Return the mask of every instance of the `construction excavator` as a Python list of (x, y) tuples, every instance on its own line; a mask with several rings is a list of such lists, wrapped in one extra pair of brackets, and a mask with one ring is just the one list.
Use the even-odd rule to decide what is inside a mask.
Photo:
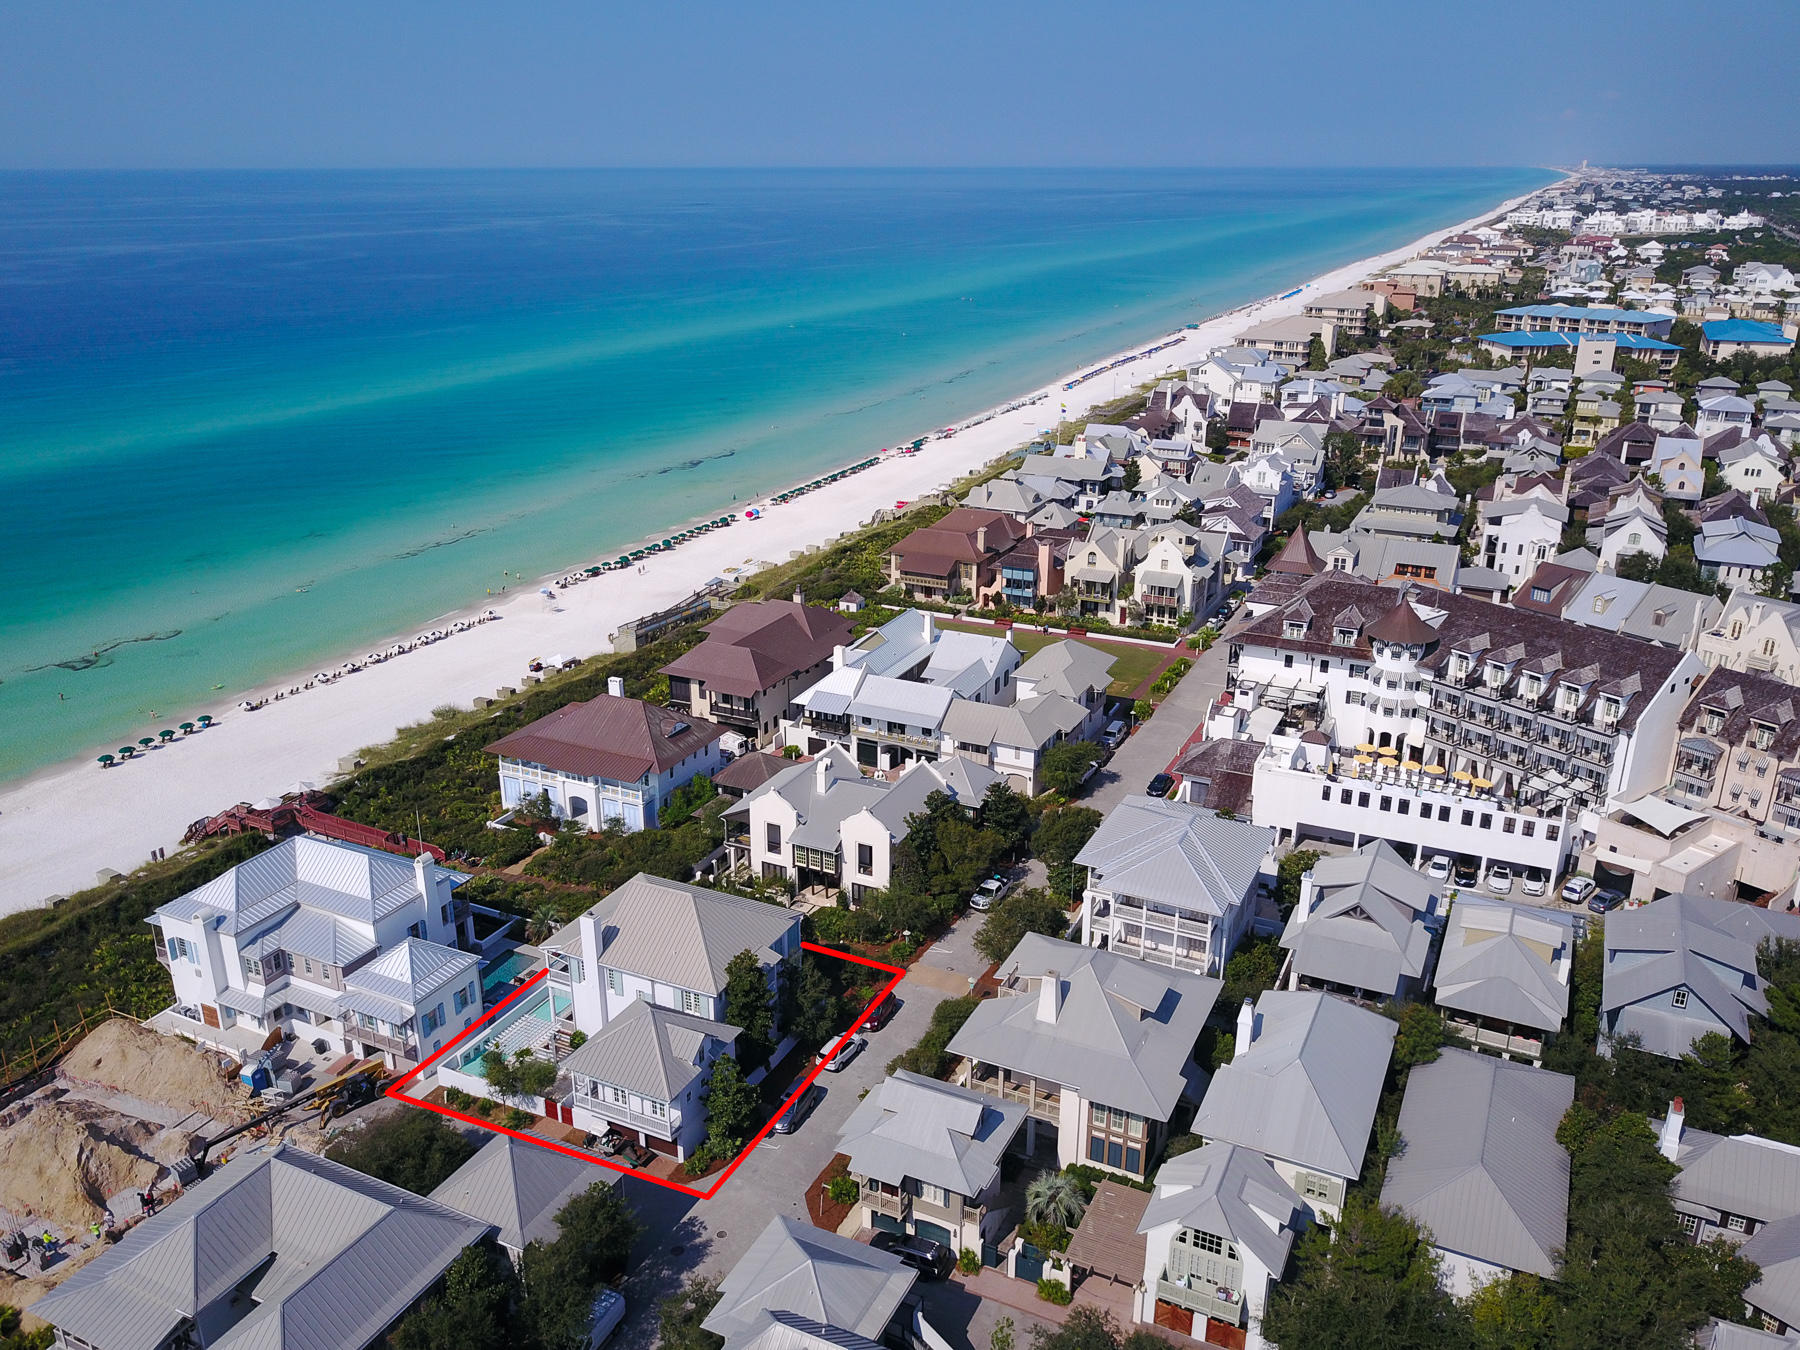
[(209, 1169), (209, 1158), (213, 1151), (229, 1141), (297, 1111), (313, 1108), (318, 1110), (317, 1124), (321, 1129), (330, 1122), (376, 1099), (381, 1093), (381, 1086), (389, 1072), (377, 1057), (355, 1065), (343, 1073), (297, 1092), (279, 1105), (201, 1143), (192, 1160), (199, 1175), (204, 1176)]

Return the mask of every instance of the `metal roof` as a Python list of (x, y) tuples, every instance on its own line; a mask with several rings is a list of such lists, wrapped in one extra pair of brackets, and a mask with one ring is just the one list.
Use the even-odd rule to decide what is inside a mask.
[(1739, 1250), (1740, 1256), (1759, 1267), (1758, 1278), (1744, 1291), (1743, 1300), (1756, 1310), (1771, 1315), (1789, 1325), (1800, 1325), (1800, 1216), (1791, 1216), (1768, 1224), (1748, 1239)]
[[(980, 1003), (947, 1047), (949, 1052), (1077, 1090), (1082, 1097), (1158, 1120), (1167, 1120), (1186, 1091), (1192, 1049), (1221, 986), (1216, 979), (1151, 965), (1099, 949), (1029, 933), (999, 967), (1004, 977), (1016, 977), (1022, 990)], [(1039, 1017), (1046, 1004), (1039, 987), (1054, 974), (1061, 996), (1051, 1021)]]
[(915, 1281), (917, 1275), (894, 1255), (793, 1219), (776, 1216), (769, 1223), (720, 1283), (720, 1299), (701, 1325), (728, 1340), (767, 1324), (759, 1315), (764, 1312), (785, 1312), (878, 1341)]
[(1026, 1117), (1023, 1103), (999, 1101), (987, 1095), (898, 1069), (861, 1101), (840, 1131), (837, 1150), (849, 1157), (848, 1171), (898, 1186), (908, 1177), (972, 1198), (979, 1195), (998, 1173), (1001, 1157)]
[(1462, 899), (1452, 908), (1441, 946), (1435, 977), (1435, 1001), (1440, 1007), (1546, 1031), (1558, 1031), (1567, 1015), (1569, 991), (1566, 981), (1573, 926), (1565, 916), (1513, 905)]
[(408, 936), (371, 962), (345, 976), (347, 990), (362, 990), (407, 1004), (415, 1004), (426, 994), (463, 975), (472, 976), (478, 964), (476, 955)]
[(561, 1061), (559, 1069), (667, 1103), (678, 1101), (716, 1056), (708, 1050), (708, 1042), (717, 1042), (720, 1049), (729, 1047), (742, 1032), (742, 1028), (661, 1007), (637, 999)]
[(497, 1133), (471, 1158), (430, 1193), (430, 1199), (496, 1227), (499, 1243), (518, 1252), (533, 1240), (554, 1241), (559, 1234), (557, 1215), (568, 1201), (593, 1186), (615, 1184), (619, 1174), (562, 1153)]
[(1400, 1209), (1426, 1229), (1434, 1246), (1509, 1269), (1555, 1278), (1559, 1250), (1566, 1240), (1570, 1166), (1568, 1153), (1556, 1140), (1556, 1129), (1573, 1101), (1575, 1081), (1571, 1076), (1449, 1047), (1433, 1062), (1413, 1067), (1398, 1120), (1404, 1148), (1388, 1167), (1380, 1202)]
[(1283, 1272), (1296, 1231), (1304, 1225), (1307, 1205), (1261, 1153), (1226, 1142), (1214, 1142), (1169, 1160), (1155, 1173), (1155, 1193), (1138, 1226), (1141, 1234), (1169, 1222), (1229, 1239), (1249, 1250), (1277, 1277)]
[[(780, 959), (773, 946), (791, 932), (797, 945), (800, 916), (780, 907), (717, 892), (701, 887), (639, 873), (582, 916), (583, 950), (588, 961), (687, 989), (716, 994), (724, 992), (728, 962), (747, 949), (766, 965)], [(591, 928), (597, 940), (586, 939)]]
[(1423, 918), (1436, 910), (1436, 884), (1407, 865), (1388, 842), (1376, 839), (1353, 854), (1322, 859), (1311, 868), (1312, 888), (1306, 904), (1294, 907), (1280, 944), (1294, 953), (1294, 969), (1300, 976), (1388, 995), (1398, 993), (1404, 980), (1423, 978), (1433, 937)]
[(726, 1339), (724, 1350), (883, 1350), (882, 1343), (841, 1328), (831, 1326), (789, 1312), (764, 1310), (754, 1316), (744, 1328)]
[[(34, 1313), (99, 1350), (154, 1350), (185, 1320), (213, 1325), (207, 1344), (218, 1350), (355, 1350), (370, 1344), (438, 1279), (464, 1248), (493, 1231), (490, 1224), (284, 1144), (263, 1155), (244, 1154), (220, 1168), (39, 1300)], [(227, 1302), (247, 1278), (251, 1298)]]
[(1281, 1160), (1348, 1180), (1359, 1176), (1397, 1029), (1396, 1023), (1372, 1011), (1319, 993), (1268, 991), (1255, 1004), (1256, 1030), (1251, 1045), (1237, 1047), (1233, 1060), (1217, 1069), (1190, 1130), (1208, 1139), (1231, 1142)]
[(1091, 689), (1104, 691), (1110, 683), (1110, 673), (1117, 660), (1116, 656), (1092, 646), (1072, 640), (1061, 640), (1042, 647), (1022, 662), (1014, 674), (1017, 682), (1034, 684), (1033, 693), (1038, 695), (1061, 694), (1070, 698), (1078, 698)]
[[(1680, 1134), (1675, 1161), (1680, 1170), (1671, 1186), (1677, 1201), (1724, 1213), (1738, 1214), (1764, 1222), (1800, 1214), (1800, 1148), (1749, 1134), (1722, 1136), (1686, 1126)], [(1663, 1121), (1651, 1121), (1660, 1138)]]
[(1746, 319), (1708, 320), (1702, 324), (1703, 335), (1707, 341), (1726, 341), (1791, 346), (1795, 340), (1786, 335), (1780, 324)]
[(1273, 841), (1274, 830), (1224, 818), (1205, 808), (1140, 795), (1123, 798), (1109, 814), (1073, 861), (1090, 869), (1090, 884), (1096, 889), (1171, 905), (1183, 911), (1222, 916), (1248, 898)]

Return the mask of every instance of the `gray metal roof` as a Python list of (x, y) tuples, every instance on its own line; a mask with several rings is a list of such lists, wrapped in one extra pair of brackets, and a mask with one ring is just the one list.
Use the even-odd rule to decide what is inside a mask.
[(1141, 796), (1128, 796), (1115, 806), (1073, 861), (1090, 868), (1090, 884), (1097, 890), (1149, 900), (1220, 917), (1247, 899), (1275, 837), (1271, 829), (1221, 817), (1206, 808)]
[(415, 1004), (428, 993), (461, 975), (472, 979), (479, 961), (475, 955), (412, 937), (408, 937), (383, 953), (373, 961), (344, 977), (347, 990), (363, 990), (406, 1004)]
[(789, 1312), (765, 1310), (754, 1317), (746, 1327), (726, 1339), (723, 1350), (884, 1350), (880, 1342), (837, 1327), (833, 1327)]
[(720, 1283), (721, 1298), (702, 1325), (730, 1342), (737, 1335), (767, 1327), (762, 1312), (785, 1312), (878, 1341), (917, 1277), (898, 1257), (795, 1219), (775, 1217)]
[(1027, 1110), (1021, 1102), (1000, 1102), (992, 1097), (899, 1069), (875, 1088), (857, 1107), (839, 1133), (839, 1151), (849, 1157), (848, 1171), (898, 1186), (909, 1176), (966, 1197), (977, 1197), (998, 1173), (1001, 1156), (1024, 1121)]
[(1424, 919), (1438, 908), (1437, 883), (1408, 866), (1388, 842), (1376, 839), (1353, 854), (1323, 858), (1311, 868), (1312, 888), (1308, 904), (1295, 906), (1280, 943), (1294, 953), (1294, 968), (1300, 976), (1392, 996), (1405, 979), (1422, 979), (1431, 949), (1431, 932)]
[(1739, 1250), (1742, 1256), (1760, 1268), (1758, 1277), (1744, 1292), (1744, 1301), (1752, 1307), (1789, 1325), (1800, 1325), (1800, 1216), (1791, 1216), (1768, 1224), (1748, 1239)]
[(1572, 926), (1564, 916), (1513, 905), (1464, 899), (1453, 906), (1443, 938), (1434, 979), (1436, 1004), (1444, 1008), (1546, 1031), (1559, 1030), (1568, 1013), (1567, 959), (1572, 949)]
[(1227, 1141), (1329, 1175), (1351, 1180), (1360, 1174), (1397, 1028), (1396, 1023), (1372, 1011), (1319, 993), (1268, 991), (1255, 1006), (1256, 1030), (1251, 1045), (1236, 1048), (1233, 1060), (1217, 1070), (1190, 1129), (1207, 1139)]
[[(266, 1154), (240, 1156), (218, 1170), (38, 1301), (34, 1313), (100, 1350), (154, 1350), (181, 1322), (191, 1319), (211, 1328), (207, 1344), (215, 1350), (356, 1350), (372, 1342), (439, 1277), (461, 1251), (492, 1231), (492, 1225), (285, 1144)], [(251, 1299), (228, 1301), (245, 1277), (252, 1277)]]
[(1779, 1334), (1737, 1324), (1722, 1322), (1715, 1318), (1697, 1336), (1696, 1343), (1700, 1350), (1791, 1350), (1800, 1343), (1800, 1336)]
[(1014, 674), (1019, 682), (1035, 682), (1034, 694), (1056, 694), (1077, 698), (1089, 689), (1105, 690), (1110, 683), (1112, 667), (1116, 664), (1116, 656), (1089, 645), (1071, 640), (1062, 640), (1044, 646), (1022, 662)]
[(989, 746), (999, 745), (1035, 751), (1046, 747), (1079, 728), (1086, 719), (1088, 710), (1061, 693), (1027, 696), (1010, 705), (980, 703), (964, 699), (952, 704), (943, 721), (943, 734), (957, 742)]
[(560, 1062), (560, 1070), (626, 1089), (651, 1099), (666, 1102), (676, 1102), (714, 1057), (707, 1047), (708, 1040), (728, 1048), (743, 1029), (637, 1000), (631, 1004)]
[(589, 961), (688, 989), (716, 994), (724, 991), (728, 962), (746, 949), (768, 965), (779, 959), (773, 945), (791, 931), (797, 935), (801, 916), (776, 906), (717, 892), (697, 886), (639, 873), (582, 916), (583, 927), (591, 920), (598, 940), (585, 955)]
[[(1217, 979), (1155, 966), (1102, 950), (1030, 933), (998, 967), (1003, 977), (1015, 976), (1024, 990), (980, 1003), (947, 1047), (951, 1053), (1007, 1068), (1010, 1072), (1074, 1088), (1082, 1097), (1159, 1120), (1167, 1120), (1187, 1088), (1192, 1049), (1221, 986)], [(1041, 1020), (1041, 985), (1054, 972), (1061, 995), (1052, 1021)]]
[[(1142, 1233), (1173, 1220), (1184, 1227), (1224, 1237), (1251, 1251), (1278, 1278), (1284, 1269), (1296, 1232), (1305, 1222), (1306, 1204), (1261, 1153), (1225, 1142), (1214, 1142), (1165, 1162), (1155, 1175), (1155, 1193), (1139, 1226)], [(1278, 1224), (1272, 1229), (1265, 1216)]]
[(1575, 1081), (1571, 1076), (1458, 1049), (1444, 1049), (1436, 1061), (1412, 1069), (1398, 1122), (1404, 1148), (1388, 1167), (1381, 1203), (1400, 1209), (1429, 1231), (1434, 1246), (1513, 1270), (1555, 1278), (1558, 1251), (1566, 1240), (1570, 1166), (1568, 1154), (1556, 1140), (1556, 1130), (1573, 1100)]
[(613, 1185), (620, 1174), (552, 1149), (497, 1133), (470, 1159), (430, 1193), (430, 1199), (496, 1227), (499, 1243), (518, 1252), (533, 1240), (554, 1241), (559, 1233), (557, 1215), (568, 1201), (595, 1185)]
[[(1711, 1210), (1742, 1215), (1765, 1222), (1800, 1214), (1800, 1149), (1753, 1135), (1722, 1136), (1689, 1127), (1682, 1130), (1675, 1159), (1680, 1171), (1671, 1186), (1677, 1201)], [(1660, 1137), (1663, 1121), (1652, 1122)]]

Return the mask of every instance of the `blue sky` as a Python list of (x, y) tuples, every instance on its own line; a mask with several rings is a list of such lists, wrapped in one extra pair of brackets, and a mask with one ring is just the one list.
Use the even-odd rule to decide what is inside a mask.
[(905, 3), (525, 3), (306, 0), (283, 5), (214, 0), (5, 0), (0, 5), (0, 167), (18, 168), (702, 165), (1323, 165), (1330, 164), (1791, 163), (1800, 160), (1800, 116), (1777, 54), (1800, 50), (1800, 5), (1791, 0), (1744, 0), (1720, 11), (1662, 0), (1523, 0), (1501, 7), (1394, 0), (1295, 4), (909, 0)]

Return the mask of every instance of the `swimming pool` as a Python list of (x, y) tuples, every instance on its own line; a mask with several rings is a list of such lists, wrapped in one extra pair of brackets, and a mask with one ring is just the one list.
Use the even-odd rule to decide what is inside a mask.
[(481, 975), (483, 992), (488, 1002), (495, 1002), (493, 991), (507, 987), (535, 972), (539, 964), (538, 957), (516, 949), (509, 952)]

